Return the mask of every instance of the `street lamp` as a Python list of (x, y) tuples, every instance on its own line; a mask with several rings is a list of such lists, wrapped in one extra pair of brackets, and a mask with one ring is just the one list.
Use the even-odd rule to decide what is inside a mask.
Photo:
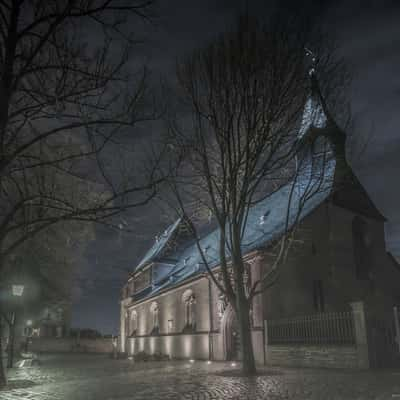
[(12, 284), (12, 292), (13, 296), (17, 297), (21, 297), (23, 295), (24, 289), (25, 288), (23, 284)]

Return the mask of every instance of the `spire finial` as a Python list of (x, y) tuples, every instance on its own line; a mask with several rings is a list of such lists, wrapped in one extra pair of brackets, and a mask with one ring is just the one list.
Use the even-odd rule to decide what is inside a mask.
[(316, 57), (315, 53), (311, 50), (309, 48), (305, 47), (306, 57), (308, 57), (310, 61), (310, 66), (308, 72), (310, 77), (314, 76), (316, 71), (317, 58)]

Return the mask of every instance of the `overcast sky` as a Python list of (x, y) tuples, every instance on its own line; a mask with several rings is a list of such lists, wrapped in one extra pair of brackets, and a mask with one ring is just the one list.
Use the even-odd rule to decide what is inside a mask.
[[(342, 53), (353, 77), (349, 95), (355, 125), (353, 134), (360, 138), (368, 137), (369, 146), (362, 158), (353, 164), (353, 168), (377, 206), (388, 221), (386, 228), (388, 250), (400, 256), (400, 131), (400, 1), (371, 0), (339, 1), (331, 2), (319, 0), (309, 9), (312, 14), (322, 9), (326, 26), (337, 39)], [(87, 265), (82, 267), (81, 275), (87, 279), (84, 285), (77, 285), (74, 291), (73, 326), (97, 328), (104, 333), (117, 333), (119, 320), (119, 293), (128, 273), (122, 269), (132, 269), (160, 231), (164, 229), (169, 220), (156, 205), (150, 205), (137, 212), (129, 221), (135, 234), (116, 233), (97, 227), (96, 240), (89, 244), (86, 255)], [(153, 71), (153, 76), (173, 74), (173, 66), (176, 58), (207, 41), (230, 24), (243, 7), (245, 1), (223, 0), (165, 0), (159, 2), (158, 17), (154, 25), (148, 28), (148, 43), (143, 51)], [(262, 1), (248, 0), (250, 12), (260, 16), (267, 15), (272, 5), (266, 0)], [(303, 6), (302, 1), (296, 1), (297, 5)]]

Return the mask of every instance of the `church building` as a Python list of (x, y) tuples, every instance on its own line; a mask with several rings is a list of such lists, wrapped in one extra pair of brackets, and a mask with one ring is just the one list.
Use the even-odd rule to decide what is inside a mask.
[[(302, 206), (295, 242), (279, 271), (279, 276), (272, 286), (254, 298), (251, 313), (252, 337), (256, 362), (260, 364), (299, 365), (366, 368), (380, 361), (370, 347), (375, 346), (382, 354), (386, 351), (396, 359), (395, 336), (391, 343), (383, 343), (377, 321), (388, 315), (388, 322), (385, 326), (396, 334), (395, 317), (400, 300), (400, 268), (385, 250), (384, 219), (345, 160), (345, 136), (329, 115), (321, 98), (314, 92), (306, 104), (299, 135), (299, 142), (305, 155), (305, 163), (295, 180), (286, 184), (250, 209), (242, 245), (247, 269), (248, 284), (258, 281), (268, 270), (272, 262), (271, 247), (285, 233), (286, 219), (289, 211), (289, 225), (294, 224), (297, 202), (293, 201), (288, 210), (288, 199), (292, 194), (298, 202), (305, 197), (311, 186), (315, 192)], [(178, 219), (160, 235), (136, 267), (123, 288), (120, 306), (120, 351), (131, 355), (143, 352), (150, 354), (162, 353), (173, 359), (240, 360), (239, 337), (235, 315), (231, 307), (213, 282), (204, 266), (196, 244), (186, 231), (184, 220)], [(218, 246), (219, 230), (215, 229), (203, 236), (199, 242), (209, 264), (217, 276), (219, 263)], [(330, 146), (330, 158), (321, 163), (312, 147), (313, 137)]]

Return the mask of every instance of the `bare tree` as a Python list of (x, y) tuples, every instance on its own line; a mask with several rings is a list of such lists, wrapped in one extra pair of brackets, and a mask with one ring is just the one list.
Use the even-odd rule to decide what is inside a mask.
[[(276, 281), (278, 268), (286, 256), (292, 242), (295, 227), (308, 200), (317, 193), (325, 189), (323, 166), (330, 154), (323, 143), (318, 159), (320, 175), (309, 172), (307, 182), (301, 182), (301, 194), (295, 193), (298, 187), (296, 180), (308, 167), (309, 153), (304, 150), (309, 134), (301, 131), (311, 127), (304, 123), (304, 106), (310, 91), (309, 71), (311, 75), (317, 61), (305, 56), (305, 47), (310, 43), (311, 33), (303, 26), (278, 19), (262, 26), (247, 16), (240, 19), (232, 31), (222, 34), (207, 46), (196, 51), (177, 65), (177, 74), (183, 100), (186, 107), (184, 116), (180, 122), (175, 117), (168, 136), (168, 143), (178, 163), (170, 167), (176, 172), (170, 182), (177, 213), (185, 215), (185, 220), (194, 236), (205, 267), (220, 292), (225, 295), (236, 315), (239, 327), (243, 370), (244, 374), (253, 374), (256, 370), (251, 337), (250, 310), (252, 299)], [(246, 270), (243, 251), (243, 239), (252, 207), (289, 180), (295, 181), (288, 192), (286, 224), (282, 239), (275, 242), (274, 263), (264, 276), (247, 291), (246, 286)], [(218, 242), (219, 264), (218, 269), (212, 269), (202, 247), (193, 212), (200, 208), (215, 220), (220, 233)], [(321, 71), (325, 72), (334, 67), (321, 57), (320, 63)], [(308, 118), (313, 119), (314, 106), (311, 102)]]
[[(73, 280), (77, 272), (77, 267), (85, 264), (84, 255), (88, 242), (94, 239), (94, 225), (80, 222), (64, 221), (52, 226), (26, 240), (18, 247), (18, 251), (6, 258), (2, 271), (2, 275), (0, 279), (6, 287), (2, 288), (3, 295), (0, 313), (8, 327), (8, 348), (7, 367), (13, 368), (15, 342), (19, 335), (15, 325), (21, 326), (21, 315), (35, 314), (46, 306), (58, 303), (70, 303), (73, 284)], [(12, 283), (24, 283), (24, 290), (21, 299), (14, 296), (5, 296), (11, 289)]]
[[(112, 217), (125, 210), (145, 203), (154, 196), (157, 179), (153, 168), (141, 181), (116, 184), (107, 170), (102, 155), (106, 146), (117, 143), (118, 134), (128, 135), (138, 123), (154, 118), (155, 114), (147, 99), (147, 71), (133, 63), (132, 51), (139, 42), (134, 30), (150, 17), (151, 0), (72, 0), (51, 1), (30, 0), (0, 0), (0, 221), (0, 274), (4, 275), (7, 257), (13, 254), (27, 241), (57, 223), (68, 221), (93, 222), (112, 224)], [(82, 171), (89, 166), (93, 170), (93, 162), (99, 167), (93, 182)], [(0, 364), (0, 386), (5, 384), (5, 374)], [(0, 355), (2, 333), (0, 328)]]

